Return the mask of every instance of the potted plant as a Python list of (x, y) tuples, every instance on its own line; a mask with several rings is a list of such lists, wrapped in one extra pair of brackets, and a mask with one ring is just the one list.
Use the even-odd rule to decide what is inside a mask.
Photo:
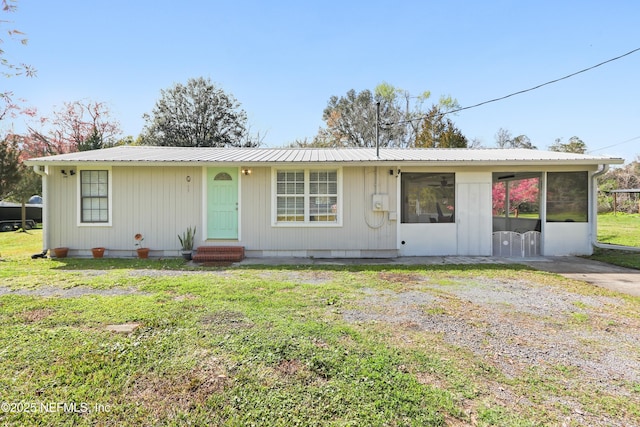
[(142, 243), (144, 240), (143, 234), (137, 233), (134, 237), (136, 249), (139, 258), (145, 259), (148, 258), (149, 252), (149, 248), (144, 247), (143, 248)]
[(96, 258), (101, 258), (104, 256), (105, 248), (103, 247), (95, 247), (91, 249), (93, 257)]
[(67, 257), (69, 248), (67, 247), (58, 247), (53, 249), (56, 258), (65, 258)]
[(186, 260), (191, 260), (195, 234), (196, 232), (196, 227), (194, 226), (193, 228), (189, 227), (187, 229), (182, 235), (183, 236), (177, 235), (181, 245), (181, 253), (182, 257)]

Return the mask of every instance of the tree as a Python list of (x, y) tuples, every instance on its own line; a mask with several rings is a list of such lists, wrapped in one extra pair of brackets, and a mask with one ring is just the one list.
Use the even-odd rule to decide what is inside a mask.
[(19, 170), (19, 151), (16, 139), (11, 137), (5, 137), (0, 143), (0, 200), (9, 194), (20, 179)]
[(104, 142), (98, 130), (94, 127), (90, 135), (83, 140), (78, 144), (78, 151), (88, 151), (93, 150), (100, 149), (104, 148)]
[[(344, 97), (332, 96), (323, 112), (323, 119), (326, 124), (326, 128), (321, 128), (314, 141), (314, 146), (349, 147), (372, 147), (376, 145), (376, 125), (377, 103), (380, 102), (380, 121), (396, 121), (402, 119), (402, 113), (396, 109), (391, 103), (383, 99), (381, 95), (375, 95), (369, 90), (364, 90), (358, 93), (351, 88)], [(380, 146), (384, 147), (401, 145), (404, 139), (405, 128), (401, 127), (386, 127), (379, 130)]]
[(422, 128), (416, 139), (415, 147), (430, 148), (466, 148), (468, 145), (468, 140), (449, 118), (445, 117), (445, 113), (442, 106), (438, 105), (433, 105), (423, 120)]
[[(323, 119), (326, 124), (326, 128), (320, 128), (317, 135), (312, 143), (307, 145), (319, 147), (372, 147), (376, 145), (376, 125), (378, 125), (379, 146), (384, 147), (408, 147), (413, 146), (420, 127), (420, 119), (424, 114), (421, 109), (424, 101), (430, 97), (430, 92), (426, 91), (416, 97), (410, 95), (409, 92), (395, 87), (388, 83), (384, 82), (375, 87), (373, 92), (367, 89), (357, 93), (353, 88), (347, 92), (345, 96), (331, 96), (323, 113)], [(377, 112), (379, 104), (379, 122), (377, 123)]]
[[(5, 57), (5, 53), (3, 49), (0, 49), (0, 65), (6, 70), (2, 72), (5, 77), (23, 75), (32, 76), (35, 74), (35, 70), (30, 66), (24, 63), (18, 64), (14, 64)], [(21, 45), (27, 45), (28, 40), (20, 30), (14, 29), (10, 29), (6, 31), (10, 39), (18, 41)], [(11, 13), (15, 12), (17, 8), (15, 0), (1, 0), (1, 9), (3, 13)], [(5, 24), (11, 22), (6, 20), (0, 20), (0, 24)], [(4, 40), (0, 39), (0, 44), (4, 44)]]
[(161, 97), (157, 102), (151, 113), (143, 116), (147, 123), (143, 132), (143, 140), (145, 144), (165, 146), (200, 147), (230, 147), (255, 146), (259, 144), (247, 135), (247, 113), (240, 108), (240, 103), (230, 94), (215, 86), (210, 80), (201, 77), (189, 79), (185, 85), (177, 84), (167, 90), (161, 90)]
[(533, 145), (530, 139), (524, 134), (513, 137), (510, 131), (500, 128), (495, 136), (496, 141), (496, 145), (500, 148), (516, 148), (533, 149), (537, 149), (537, 147)]
[[(24, 76), (31, 77), (35, 76), (35, 69), (25, 63), (16, 64), (12, 62), (6, 57), (5, 52), (1, 47), (4, 43), (4, 39), (0, 38), (0, 74), (4, 77)], [(11, 116), (24, 111), (15, 100), (11, 91), (0, 92), (0, 121), (7, 116)], [(14, 28), (10, 29), (3, 29), (10, 40), (17, 41), (22, 45), (26, 45), (28, 41), (23, 32)], [(6, 14), (15, 12), (17, 8), (15, 0), (2, 0), (0, 3), (0, 13)], [(0, 19), (0, 26), (12, 22), (5, 19)], [(28, 109), (25, 109), (24, 112), (30, 113)]]
[[(430, 98), (431, 94), (428, 90), (423, 92), (417, 96), (413, 96), (407, 91), (396, 87), (386, 82), (384, 82), (375, 87), (375, 94), (393, 106), (393, 110), (396, 117), (382, 123), (383, 130), (394, 127), (404, 127), (404, 139), (401, 144), (395, 146), (406, 147), (414, 146), (417, 136), (420, 131), (420, 126), (421, 120), (425, 114), (422, 108), (426, 100)], [(442, 97), (440, 101), (443, 106), (449, 101), (453, 107), (457, 105), (457, 101), (449, 97), (447, 98)], [(412, 106), (412, 99), (415, 100)]]
[(34, 158), (66, 153), (70, 151), (68, 146), (67, 146), (60, 141), (49, 137), (31, 128), (26, 135), (15, 135), (20, 140), (19, 144), (21, 152), (21, 156), (25, 158)]
[(12, 200), (17, 202), (22, 203), (22, 229), (26, 231), (26, 203), (31, 196), (41, 193), (41, 180), (39, 176), (29, 168), (22, 163), (23, 158), (23, 154), (20, 150), (20, 137), (17, 135), (11, 135), (0, 142), (0, 199)]
[[(395, 87), (389, 83), (383, 82), (377, 86), (373, 92), (366, 90), (358, 92), (352, 89), (343, 97), (332, 96), (323, 112), (323, 119), (327, 126), (320, 129), (312, 142), (300, 141), (293, 144), (299, 146), (330, 147), (372, 147), (376, 145), (376, 130), (378, 131), (379, 147), (409, 147), (422, 146), (417, 142), (419, 133), (427, 135), (436, 132), (437, 146), (467, 146), (466, 139), (450, 120), (442, 117), (459, 106), (457, 101), (449, 96), (441, 97), (438, 104), (432, 106), (428, 113), (424, 113), (422, 108), (425, 102), (430, 96), (430, 92), (426, 91), (417, 96), (411, 96), (409, 92)], [(379, 107), (379, 121), (377, 124), (377, 111)], [(428, 142), (422, 142), (423, 146), (429, 146)]]
[(26, 221), (26, 204), (30, 197), (36, 194), (41, 194), (42, 186), (42, 181), (39, 175), (36, 174), (32, 169), (21, 163), (19, 166), (19, 179), (8, 196), (7, 199), (21, 204), (22, 210), (21, 208), (22, 213), (21, 217), (22, 221), (22, 229), (23, 231), (27, 230)]
[(539, 211), (539, 178), (528, 178), (511, 181), (499, 181), (494, 184), (492, 189), (493, 211), (493, 216), (500, 216), (505, 215), (506, 207), (506, 193), (507, 185), (509, 188), (509, 202), (510, 214), (516, 215), (516, 212), (535, 212)]
[[(640, 157), (637, 160), (622, 167), (614, 168), (610, 169), (599, 181), (599, 186), (598, 206), (601, 211), (613, 211), (613, 196), (606, 191), (624, 189), (636, 189), (640, 188)], [(637, 199), (638, 195), (633, 193), (620, 193), (616, 195), (616, 209), (621, 212), (632, 213), (639, 213), (640, 205)]]
[(512, 135), (510, 131), (502, 128), (500, 128), (495, 135), (496, 144), (498, 148), (507, 148), (510, 143), (512, 139)]
[(290, 143), (287, 147), (294, 148), (330, 148), (334, 147), (329, 141), (331, 140), (327, 137), (325, 137), (326, 133), (326, 130), (321, 128), (316, 136), (311, 140), (307, 138), (301, 139), (297, 139)]
[(54, 112), (53, 119), (42, 117), (38, 120), (40, 126), (50, 126), (44, 130), (38, 130), (30, 125), (28, 135), (24, 137), (23, 148), (29, 157), (50, 155), (104, 148), (115, 145), (117, 136), (121, 133), (119, 122), (111, 117), (111, 113), (106, 103), (96, 101), (84, 100), (64, 103), (62, 108)]
[(106, 103), (95, 101), (76, 101), (63, 104), (63, 108), (54, 113), (52, 138), (69, 147), (70, 152), (104, 148), (113, 145), (116, 136), (121, 133), (119, 122), (111, 117), (110, 111)]
[(563, 143), (561, 138), (557, 138), (553, 144), (549, 148), (550, 151), (558, 152), (562, 152), (584, 154), (587, 150), (587, 146), (580, 138), (576, 136), (572, 136), (567, 143)]

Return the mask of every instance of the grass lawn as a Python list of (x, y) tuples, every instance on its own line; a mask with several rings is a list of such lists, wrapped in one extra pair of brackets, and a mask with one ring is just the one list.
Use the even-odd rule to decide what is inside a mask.
[[(634, 247), (640, 247), (640, 214), (632, 214), (618, 213), (615, 215), (611, 213), (598, 215), (598, 241), (604, 243)], [(640, 252), (636, 251), (623, 251), (602, 249), (596, 248), (593, 255), (590, 258), (616, 265), (638, 269), (640, 269)]]
[(640, 214), (632, 214), (618, 213), (615, 215), (611, 213), (609, 214), (602, 214), (598, 215), (598, 242), (627, 246), (640, 247)]
[[(415, 266), (409, 267), (371, 266), (186, 268), (182, 260), (30, 259), (29, 255), (40, 252), (41, 230), (30, 233), (0, 233), (0, 425), (19, 426), (219, 425), (318, 426), (450, 426), (632, 425), (640, 425), (640, 345), (632, 334), (640, 325), (640, 298), (627, 297), (517, 265)], [(589, 377), (589, 366), (599, 366), (601, 352), (616, 362), (613, 373), (606, 369), (594, 369), (597, 381)], [(594, 336), (604, 329), (622, 353), (610, 354)], [(136, 327), (131, 333), (113, 332), (108, 326), (125, 324)], [(533, 324), (538, 328), (529, 334), (520, 333)]]

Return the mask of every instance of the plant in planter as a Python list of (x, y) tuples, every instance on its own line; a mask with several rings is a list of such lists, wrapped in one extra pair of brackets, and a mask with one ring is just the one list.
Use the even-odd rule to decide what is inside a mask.
[(67, 247), (56, 247), (58, 248), (54, 248), (53, 252), (54, 252), (56, 258), (65, 258), (67, 257), (69, 248)]
[(196, 227), (194, 226), (193, 228), (189, 227), (187, 229), (182, 235), (183, 236), (177, 235), (181, 245), (181, 253), (182, 257), (186, 260), (191, 260), (195, 234), (196, 232)]
[(149, 248), (143, 247), (143, 243), (144, 239), (143, 235), (139, 233), (137, 233), (134, 237), (136, 249), (139, 258), (148, 258), (149, 252)]
[(93, 258), (101, 258), (104, 256), (105, 248), (103, 247), (95, 247), (91, 249)]

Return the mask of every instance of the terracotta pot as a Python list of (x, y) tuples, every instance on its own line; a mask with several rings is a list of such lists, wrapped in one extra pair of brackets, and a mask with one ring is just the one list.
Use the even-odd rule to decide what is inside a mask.
[(97, 247), (91, 249), (93, 257), (96, 258), (102, 258), (104, 254), (105, 250), (105, 248), (103, 247)]
[(148, 258), (150, 249), (148, 248), (138, 248), (137, 251), (138, 257), (142, 259), (144, 259)]
[(65, 258), (67, 257), (69, 248), (67, 247), (57, 247), (59, 248), (54, 248), (53, 250), (56, 258)]

